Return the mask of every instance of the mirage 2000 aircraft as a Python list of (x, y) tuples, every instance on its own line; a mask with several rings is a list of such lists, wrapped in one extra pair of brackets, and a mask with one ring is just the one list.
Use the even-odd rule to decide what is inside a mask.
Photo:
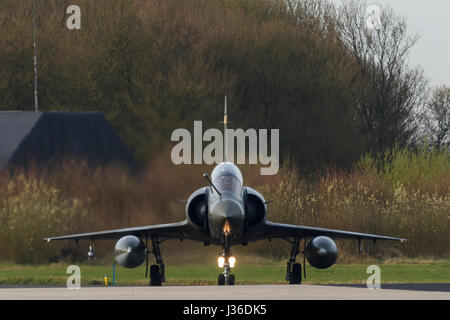
[[(229, 272), (235, 265), (236, 261), (231, 252), (231, 247), (237, 245), (246, 245), (250, 242), (267, 239), (280, 238), (290, 242), (292, 248), (287, 265), (286, 280), (291, 284), (302, 284), (302, 265), (295, 262), (298, 254), (303, 253), (303, 270), (305, 277), (305, 257), (313, 267), (323, 269), (333, 265), (337, 258), (337, 247), (332, 238), (349, 239), (356, 239), (361, 252), (361, 239), (368, 239), (373, 241), (382, 240), (405, 241), (405, 239), (369, 234), (271, 222), (266, 217), (268, 203), (260, 193), (249, 187), (244, 187), (242, 174), (236, 165), (227, 161), (225, 151), (225, 162), (218, 164), (214, 169), (210, 178), (206, 173), (204, 176), (209, 185), (194, 191), (186, 202), (186, 219), (181, 222), (62, 236), (47, 238), (43, 241), (62, 240), (89, 240), (88, 258), (95, 258), (93, 240), (118, 240), (115, 245), (115, 259), (122, 266), (128, 268), (136, 268), (145, 261), (146, 265), (145, 278), (148, 273), (148, 255), (152, 252), (156, 259), (156, 264), (150, 266), (150, 286), (160, 286), (165, 280), (165, 270), (159, 246), (161, 242), (171, 239), (188, 239), (202, 242), (206, 245), (221, 245), (222, 251), (218, 258), (218, 266), (224, 270), (218, 277), (218, 285), (235, 285), (235, 276)], [(225, 102), (224, 126), (226, 133), (227, 123), (227, 110)], [(304, 242), (303, 252), (299, 251), (300, 239)], [(152, 247), (151, 252), (147, 244), (150, 239)]]

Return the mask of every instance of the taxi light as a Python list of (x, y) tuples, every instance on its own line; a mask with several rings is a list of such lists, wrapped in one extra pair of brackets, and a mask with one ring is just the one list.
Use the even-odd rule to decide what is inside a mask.
[(221, 255), (218, 259), (218, 264), (219, 268), (223, 268), (225, 262), (225, 258), (222, 256)]
[(232, 256), (232, 257), (229, 258), (229, 262), (230, 268), (234, 268), (234, 266), (235, 268), (236, 258)]

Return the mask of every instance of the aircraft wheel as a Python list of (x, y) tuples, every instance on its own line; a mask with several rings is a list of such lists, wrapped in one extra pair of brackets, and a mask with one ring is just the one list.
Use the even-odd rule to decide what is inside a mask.
[(151, 265), (150, 270), (150, 286), (161, 286), (161, 278), (160, 269), (159, 265)]
[(234, 285), (235, 283), (235, 276), (234, 274), (230, 274), (229, 276), (228, 285)]
[(294, 263), (292, 267), (292, 270), (290, 284), (301, 284), (302, 276), (302, 269), (301, 264), (298, 263)]
[(225, 276), (222, 274), (221, 273), (218, 277), (218, 285), (220, 286), (225, 285)]

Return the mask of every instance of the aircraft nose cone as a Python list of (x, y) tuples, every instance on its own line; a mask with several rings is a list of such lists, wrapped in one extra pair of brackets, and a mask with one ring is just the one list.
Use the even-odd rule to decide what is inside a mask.
[(213, 222), (217, 229), (222, 232), (226, 231), (230, 233), (238, 232), (242, 229), (244, 218), (244, 213), (242, 205), (234, 199), (223, 199), (215, 203), (211, 209)]
[(213, 211), (219, 216), (226, 218), (232, 218), (232, 217), (241, 215), (241, 207), (238, 202), (230, 199), (225, 199), (221, 201), (220, 201), (214, 206)]

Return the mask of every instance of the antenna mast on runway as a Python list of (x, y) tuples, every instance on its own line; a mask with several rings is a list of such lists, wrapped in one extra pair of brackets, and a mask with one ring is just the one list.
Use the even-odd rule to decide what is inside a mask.
[(37, 26), (37, 21), (36, 23), (37, 17), (36, 18), (37, 12), (37, 0), (32, 1), (34, 5), (33, 9), (34, 23), (33, 33), (34, 37), (34, 94), (35, 108), (35, 112), (39, 112), (38, 99), (38, 79), (37, 58), (37, 34), (36, 30)]

